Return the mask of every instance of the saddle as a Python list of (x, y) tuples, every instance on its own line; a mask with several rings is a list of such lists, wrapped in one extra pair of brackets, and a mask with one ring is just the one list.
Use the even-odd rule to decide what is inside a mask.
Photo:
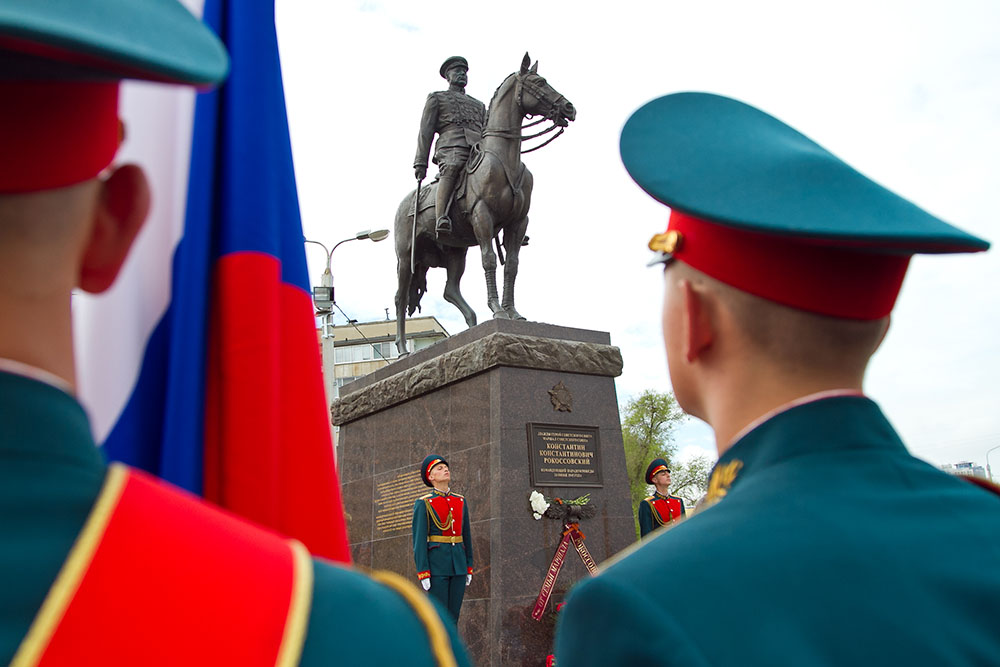
[[(481, 144), (478, 142), (470, 148), (470, 155), (466, 164), (466, 168), (461, 172), (453, 194), (453, 199), (451, 211), (452, 215), (457, 211), (462, 218), (467, 218), (469, 212), (463, 206), (466, 194), (468, 175), (474, 172), (482, 162), (485, 152), (481, 149)], [(431, 190), (429, 186), (437, 184), (441, 178), (439, 172), (426, 188), (421, 188), (420, 199), (417, 205), (418, 213), (435, 207), (435, 196), (431, 196)]]

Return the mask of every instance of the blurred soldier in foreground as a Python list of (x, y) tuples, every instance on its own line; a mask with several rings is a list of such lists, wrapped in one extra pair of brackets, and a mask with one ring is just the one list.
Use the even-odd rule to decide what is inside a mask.
[(990, 491), (948, 475), (911, 456), (876, 404), (861, 392), (867, 363), (882, 341), (911, 254), (985, 251), (988, 243), (951, 226), (870, 181), (801, 134), (772, 117), (739, 101), (708, 94), (684, 93), (653, 100), (633, 114), (621, 133), (621, 159), (640, 187), (671, 208), (668, 228), (649, 243), (666, 269), (662, 324), (671, 382), (680, 406), (713, 426), (720, 458), (711, 477), (705, 510), (653, 537), (570, 593), (559, 622), (555, 651), (560, 667), (620, 664), (667, 665), (839, 665), (862, 664), (951, 665), (995, 664), (1000, 653), (1000, 499)]
[(669, 524), (684, 517), (686, 513), (683, 499), (669, 494), (671, 479), (671, 473), (665, 460), (660, 457), (652, 461), (647, 468), (645, 478), (646, 484), (651, 484), (657, 489), (653, 495), (644, 499), (639, 505), (638, 512), (638, 519), (640, 530), (640, 538), (644, 537), (655, 529)]
[[(227, 75), (227, 54), (215, 36), (174, 0), (5, 0), (0, 10), (0, 283), (0, 591), (0, 665), (135, 665), (454, 664), (466, 660), (452, 628), (414, 587), (394, 575), (368, 577), (350, 569), (312, 559), (302, 545), (218, 510), (155, 479), (121, 465), (106, 466), (92, 438), (87, 417), (73, 395), (75, 382), (70, 311), (72, 289), (100, 292), (110, 288), (148, 212), (150, 193), (141, 168), (111, 164), (125, 133), (118, 116), (119, 79), (131, 78), (205, 86), (219, 82)], [(393, 628), (393, 642), (380, 641), (388, 624)]]

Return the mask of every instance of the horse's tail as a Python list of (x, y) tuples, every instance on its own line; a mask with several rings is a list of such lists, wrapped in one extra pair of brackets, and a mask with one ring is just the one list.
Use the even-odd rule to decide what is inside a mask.
[(426, 275), (428, 268), (426, 265), (418, 262), (415, 273), (411, 277), (407, 304), (408, 316), (412, 316), (416, 311), (420, 310), (420, 299), (427, 290)]

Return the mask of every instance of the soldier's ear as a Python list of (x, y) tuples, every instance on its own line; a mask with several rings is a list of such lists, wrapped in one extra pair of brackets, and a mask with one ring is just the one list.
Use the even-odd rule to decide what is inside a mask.
[(712, 317), (707, 295), (695, 288), (689, 280), (683, 279), (679, 284), (681, 289), (684, 309), (684, 353), (688, 362), (695, 362), (711, 347), (715, 337), (715, 323)]
[(150, 205), (150, 194), (147, 180), (143, 170), (134, 164), (116, 168), (101, 184), (101, 190), (93, 216), (94, 220), (83, 256), (77, 280), (79, 288), (91, 293), (100, 293), (110, 287), (122, 266), (130, 248), (147, 216)]
[(538, 61), (535, 61), (530, 70), (530, 73), (535, 74), (537, 74), (538, 65)]
[(520, 73), (522, 76), (528, 73), (528, 69), (531, 61), (528, 52), (526, 52), (522, 60), (520, 69)]

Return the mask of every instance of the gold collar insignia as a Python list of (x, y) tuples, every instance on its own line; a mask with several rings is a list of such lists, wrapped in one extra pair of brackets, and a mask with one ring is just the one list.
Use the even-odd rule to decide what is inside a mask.
[(724, 464), (716, 465), (709, 482), (709, 486), (704, 503), (705, 507), (712, 505), (722, 499), (728, 492), (743, 465), (742, 461), (735, 459)]

